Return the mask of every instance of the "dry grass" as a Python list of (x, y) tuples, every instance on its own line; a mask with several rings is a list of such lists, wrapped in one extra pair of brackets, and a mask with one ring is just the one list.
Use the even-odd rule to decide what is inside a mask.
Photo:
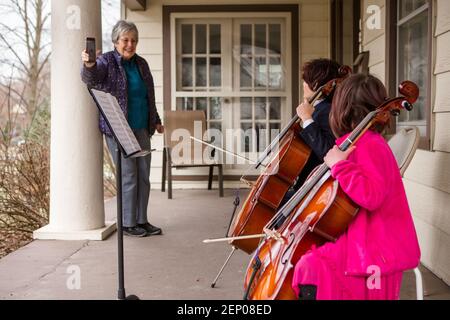
[(6, 145), (2, 145), (0, 157), (0, 258), (14, 251), (32, 241), (32, 232), (36, 229), (48, 223), (49, 201), (49, 151), (47, 146), (31, 141), (19, 146), (11, 147)]
[[(32, 241), (32, 232), (48, 223), (49, 213), (49, 182), (50, 171), (49, 164), (49, 151), (47, 146), (30, 140), (19, 147), (4, 147), (0, 149), (0, 258), (14, 251)], [(104, 199), (114, 197), (116, 193), (115, 176), (115, 168), (106, 146), (104, 152)]]
[(49, 215), (49, 153), (48, 146), (33, 141), (29, 141), (18, 147), (4, 149), (2, 155), (0, 162), (0, 229), (11, 231), (17, 231), (30, 234), (35, 230), (47, 224)]

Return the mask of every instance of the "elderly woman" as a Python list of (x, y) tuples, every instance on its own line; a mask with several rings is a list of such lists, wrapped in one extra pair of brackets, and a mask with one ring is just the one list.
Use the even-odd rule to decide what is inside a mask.
[[(163, 133), (164, 129), (156, 109), (153, 78), (148, 65), (145, 59), (136, 54), (136, 49), (138, 41), (138, 31), (135, 24), (120, 20), (114, 27), (112, 31), (112, 40), (115, 50), (103, 54), (97, 57), (96, 61), (90, 63), (88, 53), (84, 50), (81, 55), (83, 63), (81, 75), (84, 82), (90, 87), (107, 92), (116, 97), (122, 110), (142, 149), (150, 150), (150, 139), (154, 132)], [(147, 216), (147, 211), (150, 189), (149, 176), (150, 172), (151, 154), (145, 157), (134, 159), (122, 159), (123, 220), (123, 230), (126, 235), (138, 237), (161, 234), (161, 229), (148, 223)], [(117, 146), (107, 125), (104, 118), (100, 115), (99, 128), (105, 134), (108, 147), (113, 158), (116, 163), (116, 151)]]

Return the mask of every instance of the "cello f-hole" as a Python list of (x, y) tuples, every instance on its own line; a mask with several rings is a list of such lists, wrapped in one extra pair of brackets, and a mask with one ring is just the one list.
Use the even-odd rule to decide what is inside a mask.
[(295, 239), (295, 235), (294, 233), (290, 233), (289, 238), (289, 243), (287, 247), (283, 253), (282, 258), (281, 264), (282, 263), (284, 265), (288, 262), (288, 261), (289, 260), (284, 258), (286, 254), (293, 245)]

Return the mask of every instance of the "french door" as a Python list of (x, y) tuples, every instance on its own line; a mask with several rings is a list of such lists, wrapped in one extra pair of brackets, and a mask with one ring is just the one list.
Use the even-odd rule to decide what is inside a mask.
[[(226, 19), (217, 14), (213, 17), (206, 15), (197, 18), (177, 17), (173, 19), (175, 33), (172, 39), (176, 51), (172, 58), (175, 65), (172, 83), (172, 106), (178, 110), (205, 110), (208, 128), (220, 132), (220, 136), (214, 135), (214, 143), (248, 158), (255, 159), (289, 120), (291, 116), (290, 78), (291, 64), (289, 37), (289, 18), (280, 13), (277, 17), (251, 16), (246, 15), (238, 14), (231, 18), (229, 13)], [(243, 169), (238, 160), (227, 157), (225, 162), (228, 172)]]

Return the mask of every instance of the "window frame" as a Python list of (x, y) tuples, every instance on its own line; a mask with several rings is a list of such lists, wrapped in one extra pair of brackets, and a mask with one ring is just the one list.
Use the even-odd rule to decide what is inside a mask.
[[(418, 148), (427, 151), (431, 151), (431, 131), (432, 109), (432, 94), (433, 66), (432, 51), (433, 53), (433, 0), (427, 0), (425, 5), (422, 6), (401, 19), (399, 19), (399, 0), (392, 0), (387, 2), (386, 7), (386, 15), (387, 19), (386, 24), (386, 86), (388, 90), (388, 94), (393, 97), (398, 95), (398, 62), (399, 30), (401, 26), (425, 11), (428, 11), (428, 68), (427, 73), (428, 77), (427, 81), (427, 89), (428, 93), (426, 98), (424, 113), (426, 117), (426, 136), (421, 136)], [(387, 134), (395, 134), (397, 131), (397, 119), (394, 118), (391, 122), (391, 128)]]
[(361, 0), (330, 0), (330, 23), (329, 27), (330, 33), (330, 41), (331, 59), (341, 64), (344, 64), (344, 31), (344, 1), (351, 1), (352, 7), (352, 28), (353, 32), (352, 39), (352, 49), (353, 63), (355, 62), (361, 52), (360, 33), (361, 31), (360, 26), (362, 15)]

